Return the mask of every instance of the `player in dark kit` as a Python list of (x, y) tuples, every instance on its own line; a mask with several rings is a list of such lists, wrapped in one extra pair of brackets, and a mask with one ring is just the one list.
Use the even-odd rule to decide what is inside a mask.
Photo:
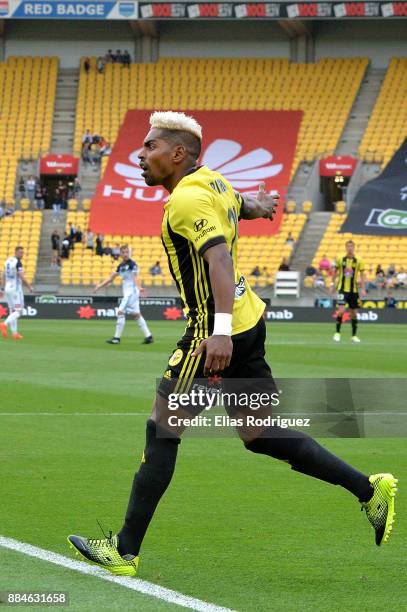
[[(147, 422), (145, 447), (140, 467), (135, 475), (124, 523), (119, 533), (103, 539), (91, 539), (75, 535), (68, 536), (69, 545), (86, 559), (103, 567), (118, 575), (135, 575), (138, 567), (140, 546), (157, 506), (170, 482), (174, 472), (183, 424), (170, 429), (168, 413), (170, 394), (181, 394), (190, 390), (195, 380), (205, 378), (209, 374), (220, 373), (224, 380), (262, 380), (262, 389), (272, 392), (276, 390), (269, 366), (265, 360), (265, 324), (263, 318), (264, 304), (252, 290), (237, 266), (238, 219), (273, 218), (276, 200), (261, 189), (257, 197), (237, 194), (223, 176), (197, 164), (201, 149), (201, 128), (195, 120), (181, 113), (156, 112), (150, 118), (151, 128), (145, 139), (139, 158), (146, 185), (163, 185), (171, 195), (163, 208), (162, 237), (172, 274), (184, 303), (188, 322), (185, 333), (170, 358), (157, 392), (151, 417)], [(387, 541), (392, 527), (397, 480), (390, 474), (364, 475), (332, 454), (306, 434), (266, 425), (263, 429), (237, 428), (246, 450), (288, 462), (292, 469), (347, 489), (359, 500), (375, 530), (375, 542), (379, 545)]]
[(336, 261), (335, 272), (332, 285), (332, 289), (337, 292), (337, 302), (338, 308), (336, 322), (336, 331), (333, 338), (335, 342), (340, 342), (341, 338), (340, 332), (341, 328), (343, 315), (347, 306), (349, 307), (352, 329), (352, 333), (351, 340), (356, 343), (361, 342), (357, 335), (357, 310), (360, 304), (358, 288), (358, 281), (360, 284), (361, 296), (365, 297), (366, 294), (365, 289), (364, 264), (360, 257), (355, 256), (355, 243), (351, 240), (346, 241), (346, 254), (342, 257), (338, 257)]

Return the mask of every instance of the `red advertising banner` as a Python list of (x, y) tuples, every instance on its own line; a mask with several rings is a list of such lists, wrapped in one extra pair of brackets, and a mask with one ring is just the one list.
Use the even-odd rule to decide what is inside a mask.
[(40, 174), (53, 174), (74, 175), (78, 175), (78, 169), (79, 159), (70, 155), (60, 154), (50, 154), (41, 158), (40, 163)]
[(335, 176), (338, 172), (344, 176), (351, 176), (355, 169), (357, 164), (357, 160), (351, 156), (330, 156), (321, 160), (320, 161), (320, 176)]
[[(265, 182), (267, 191), (276, 190), (281, 194), (283, 200), (289, 181), (301, 119), (303, 111), (185, 111), (197, 119), (203, 127), (203, 148), (200, 163), (220, 172), (239, 192), (256, 192), (260, 180)], [(160, 235), (163, 204), (168, 195), (163, 187), (149, 187), (145, 185), (138, 162), (138, 154), (143, 141), (149, 130), (149, 117), (152, 111), (129, 110), (126, 115), (102, 179), (98, 185), (91, 207), (90, 226), (94, 232), (122, 235)], [(263, 235), (277, 233), (283, 216), (281, 205), (274, 221), (262, 219), (251, 221), (242, 221), (239, 225), (239, 232), (243, 235)]]

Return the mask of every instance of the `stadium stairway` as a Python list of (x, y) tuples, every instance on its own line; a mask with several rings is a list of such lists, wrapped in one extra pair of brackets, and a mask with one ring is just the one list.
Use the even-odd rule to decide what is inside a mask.
[(329, 223), (332, 213), (328, 212), (313, 212), (310, 216), (299, 238), (294, 254), (291, 259), (290, 264), (291, 271), (292, 270), (300, 271), (303, 275), (306, 268), (312, 261), (317, 248), (322, 238)]
[(79, 69), (60, 69), (58, 73), (55, 104), (54, 120), (52, 133), (51, 150), (52, 153), (63, 153), (68, 154), (72, 153), (73, 145), (73, 138), (75, 127), (75, 120), (76, 104), (79, 80)]
[(80, 160), (79, 179), (82, 189), (80, 193), (80, 199), (82, 200), (85, 198), (91, 198), (94, 196), (98, 182), (100, 181), (101, 175), (101, 169), (100, 165), (92, 166), (85, 164)]
[(55, 268), (51, 267), (51, 235), (54, 229), (58, 230), (62, 242), (66, 223), (66, 211), (61, 211), (59, 222), (53, 222), (53, 211), (49, 210), (44, 210), (41, 231), (40, 243), (37, 264), (37, 269), (34, 284), (35, 291), (46, 292), (58, 292), (60, 285), (60, 268)]
[(374, 106), (380, 91), (381, 86), (385, 77), (386, 69), (377, 69), (369, 66), (364, 77), (358, 93), (336, 150), (336, 155), (358, 155), (358, 149), (365, 131)]

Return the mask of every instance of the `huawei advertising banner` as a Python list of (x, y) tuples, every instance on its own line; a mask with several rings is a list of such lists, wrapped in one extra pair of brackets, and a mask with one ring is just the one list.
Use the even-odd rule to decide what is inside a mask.
[[(240, 192), (256, 192), (260, 181), (264, 181), (267, 191), (276, 190), (280, 193), (282, 202), (288, 185), (303, 111), (184, 111), (194, 117), (203, 126), (203, 148), (199, 163), (219, 172)], [(98, 185), (91, 207), (90, 226), (94, 232), (105, 234), (132, 235), (160, 235), (164, 203), (169, 195), (162, 186), (146, 187), (139, 165), (138, 154), (144, 139), (149, 130), (149, 118), (153, 110), (129, 110), (126, 115), (102, 179)], [(266, 219), (239, 222), (240, 235), (264, 235), (276, 233), (281, 223), (283, 206), (281, 205), (273, 222)]]
[(368, 182), (359, 190), (349, 212), (347, 219), (342, 227), (340, 232), (349, 232), (357, 234), (396, 236), (407, 236), (407, 138), (390, 161), (382, 173), (375, 179)]

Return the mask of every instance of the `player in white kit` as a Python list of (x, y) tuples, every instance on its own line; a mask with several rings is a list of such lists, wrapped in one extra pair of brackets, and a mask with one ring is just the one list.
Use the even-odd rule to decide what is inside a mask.
[(114, 337), (108, 340), (107, 343), (114, 344), (120, 344), (121, 337), (125, 324), (125, 316), (126, 314), (134, 318), (137, 322), (144, 336), (143, 344), (152, 344), (153, 338), (145, 320), (140, 312), (139, 301), (139, 293), (143, 290), (140, 286), (138, 280), (138, 268), (135, 262), (130, 257), (130, 251), (128, 246), (122, 246), (120, 252), (122, 260), (115, 271), (107, 279), (96, 286), (94, 290), (95, 293), (102, 288), (110, 284), (119, 275), (122, 279), (123, 299), (121, 300), (118, 311), (116, 328)]
[[(18, 340), (24, 339), (22, 335), (18, 333), (17, 326), (17, 320), (22, 315), (24, 304), (23, 284), (25, 284), (32, 293), (33, 290), (31, 285), (25, 278), (21, 260), (23, 256), (23, 248), (19, 245), (15, 250), (15, 256), (10, 257), (6, 260), (2, 276), (4, 284), (4, 295), (7, 302), (9, 311), (8, 316), (4, 322), (0, 322), (0, 332), (4, 339), (7, 337), (9, 327), (13, 339)], [(0, 288), (0, 298), (3, 293)]]

